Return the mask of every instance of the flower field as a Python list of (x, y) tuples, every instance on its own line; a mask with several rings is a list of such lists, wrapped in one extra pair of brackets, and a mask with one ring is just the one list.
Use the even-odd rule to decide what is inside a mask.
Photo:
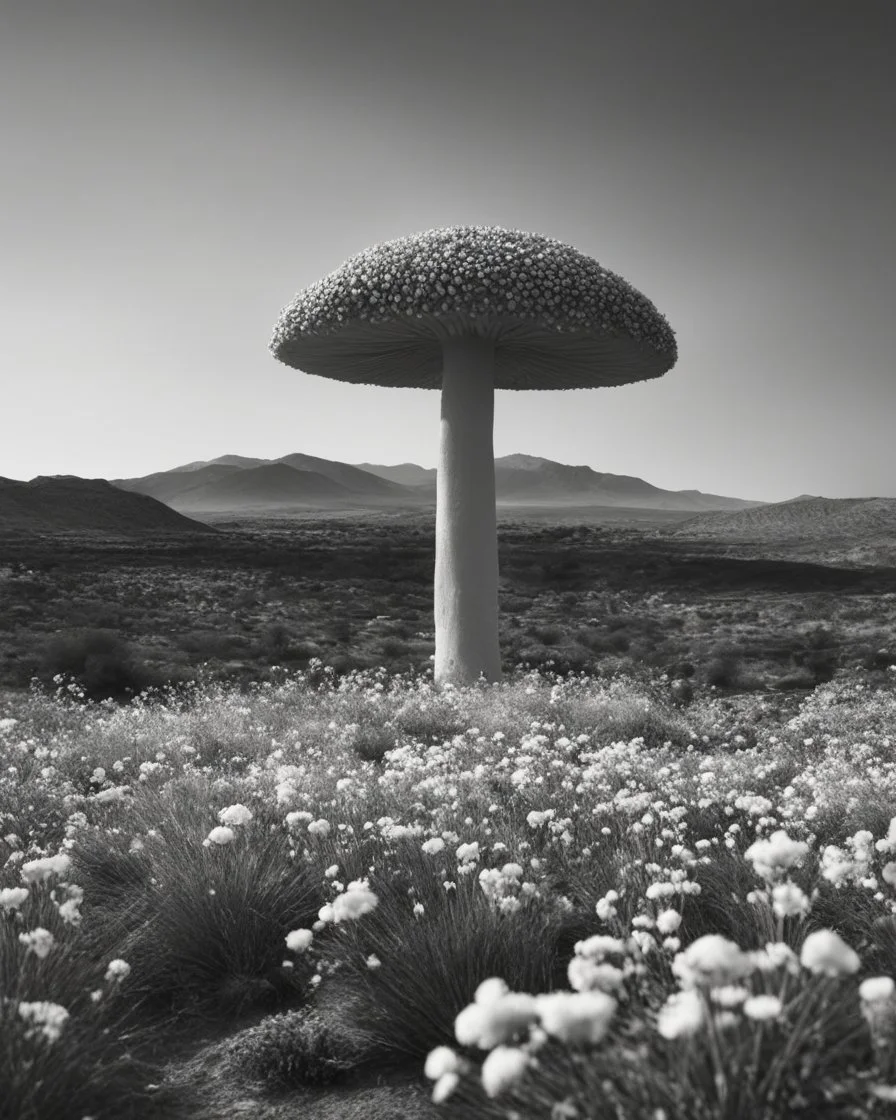
[(233, 1096), (325, 1095), (367, 1072), (418, 1077), (418, 1116), (583, 1120), (709, 1120), (886, 1116), (896, 1102), (896, 672), (841, 671), (784, 714), (758, 694), (722, 696), (710, 687), (676, 703), (664, 679), (519, 671), (502, 684), (436, 689), (427, 674), (335, 673), (316, 663), (245, 691), (210, 681), (126, 704), (88, 702), (75, 685), (0, 697), (0, 1119), (9, 1120), (206, 1115), (176, 1068), (196, 1040), (208, 1038)]

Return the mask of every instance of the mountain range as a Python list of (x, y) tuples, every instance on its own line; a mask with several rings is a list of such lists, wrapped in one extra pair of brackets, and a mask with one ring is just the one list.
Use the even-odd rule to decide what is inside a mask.
[[(291, 509), (427, 506), (435, 504), (437, 471), (409, 463), (389, 467), (367, 463), (355, 465), (296, 453), (272, 460), (229, 455), (206, 461), (198, 461), (138, 478), (112, 480), (121, 489), (149, 495), (187, 514), (287, 512)], [(598, 472), (587, 466), (572, 466), (533, 456), (517, 454), (496, 459), (495, 467), (497, 503), (510, 506), (589, 506), (694, 512), (747, 509), (760, 503), (693, 490), (667, 491), (636, 477)]]

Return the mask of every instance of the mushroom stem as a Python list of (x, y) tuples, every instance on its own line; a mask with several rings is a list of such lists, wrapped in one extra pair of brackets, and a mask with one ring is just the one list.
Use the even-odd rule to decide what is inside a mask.
[(498, 637), (498, 568), (493, 437), (494, 397), (494, 341), (469, 335), (449, 338), (443, 344), (440, 451), (437, 476), (435, 587), (435, 681), (462, 684), (475, 682), (482, 673), (490, 682), (501, 678), (501, 666)]

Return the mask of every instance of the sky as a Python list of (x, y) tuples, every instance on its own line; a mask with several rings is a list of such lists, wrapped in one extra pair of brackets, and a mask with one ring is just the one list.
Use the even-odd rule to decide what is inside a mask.
[(302, 374), (275, 361), (267, 348), (279, 312), (299, 291), (368, 246), (440, 225), (494, 225), (528, 230), (566, 241), (624, 277), (654, 302), (676, 331), (680, 359), (663, 378), (621, 388), (496, 394), (495, 455), (520, 452), (646, 479), (654, 484), (775, 502), (800, 494), (896, 496), (896, 269), (896, 78), (891, 59), (896, 10), (892, 0), (450, 0), (139, 0), (0, 0), (0, 476), (26, 479), (42, 473), (127, 478), (229, 453), (272, 458), (298, 451), (348, 462), (436, 464), (439, 427), (438, 392), (360, 387)]

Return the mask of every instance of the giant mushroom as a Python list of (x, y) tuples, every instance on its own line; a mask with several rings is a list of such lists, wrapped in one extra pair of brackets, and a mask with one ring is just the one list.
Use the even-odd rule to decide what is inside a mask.
[(498, 563), (493, 440), (494, 390), (573, 389), (616, 386), (659, 377), (674, 365), (677, 355), (674, 333), (652, 303), (623, 279), (569, 245), (538, 235), (495, 227), (451, 227), (428, 231), (371, 247), (299, 293), (280, 315), (270, 347), (277, 360), (307, 373), (358, 384), (441, 390), (441, 430), (437, 480), (436, 543), (434, 594), (436, 682), (460, 684), (501, 678), (498, 634)]

